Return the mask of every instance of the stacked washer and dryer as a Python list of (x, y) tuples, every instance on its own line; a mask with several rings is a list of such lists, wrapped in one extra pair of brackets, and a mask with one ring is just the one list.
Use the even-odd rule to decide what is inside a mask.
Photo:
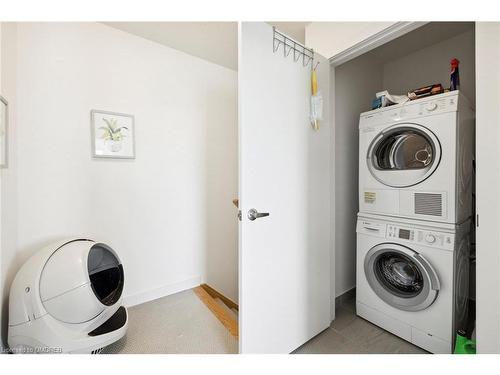
[(458, 90), (422, 99), (362, 113), (359, 125), (359, 210), (357, 228), (356, 306), (358, 315), (394, 334), (432, 353), (453, 353), (455, 330), (465, 328), (468, 313), (470, 240), (473, 209), (474, 113), (468, 101)]

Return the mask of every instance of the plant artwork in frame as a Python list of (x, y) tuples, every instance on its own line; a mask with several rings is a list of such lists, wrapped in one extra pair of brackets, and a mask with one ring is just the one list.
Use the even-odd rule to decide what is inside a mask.
[(135, 158), (134, 120), (132, 115), (94, 110), (91, 110), (91, 120), (93, 143), (93, 156), (99, 158)]
[(7, 140), (8, 132), (8, 104), (6, 100), (0, 95), (0, 168), (7, 168), (8, 148), (8, 138)]

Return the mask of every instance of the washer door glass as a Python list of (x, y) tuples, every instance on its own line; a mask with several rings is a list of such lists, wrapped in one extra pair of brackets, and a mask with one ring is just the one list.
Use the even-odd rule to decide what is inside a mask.
[(422, 292), (424, 285), (424, 279), (422, 273), (412, 259), (406, 255), (399, 252), (386, 251), (377, 256), (374, 265), (375, 274), (379, 283), (392, 293), (401, 297), (406, 298), (415, 297)]
[(440, 161), (441, 153), (440, 145), (434, 134), (424, 127), (416, 124), (398, 124), (385, 130), (374, 139), (368, 151), (367, 159), (369, 168), (373, 176), (378, 180), (386, 185), (396, 187), (402, 187), (411, 186), (420, 183), (432, 174)]
[(438, 292), (440, 288), (439, 281), (436, 273), (430, 264), (418, 253), (404, 246), (389, 243), (375, 246), (367, 253), (364, 263), (365, 275), (368, 283), (377, 296), (390, 305), (401, 310), (410, 311), (417, 311), (422, 310), (430, 306), (437, 297)]

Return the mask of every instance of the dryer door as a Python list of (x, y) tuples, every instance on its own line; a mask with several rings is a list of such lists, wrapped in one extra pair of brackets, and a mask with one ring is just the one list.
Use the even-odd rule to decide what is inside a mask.
[(429, 177), (437, 168), (441, 157), (441, 148), (437, 137), (428, 129), (421, 125), (410, 123), (402, 123), (387, 128), (376, 137), (372, 142), (368, 150), (367, 158), (368, 168), (375, 179), (388, 186), (395, 187), (408, 187), (420, 183)]
[(365, 276), (371, 288), (383, 301), (396, 308), (407, 311), (417, 311), (425, 309), (435, 301), (440, 288), (439, 280), (436, 273), (430, 264), (418, 253), (404, 246), (390, 243), (384, 243), (373, 247), (367, 254), (364, 261)]

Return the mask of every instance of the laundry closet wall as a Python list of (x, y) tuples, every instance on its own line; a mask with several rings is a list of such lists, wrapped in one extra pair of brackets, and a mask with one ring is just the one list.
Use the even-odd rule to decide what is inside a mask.
[[(2, 335), (5, 340), (6, 312), (8, 289), (15, 274), (23, 262), (42, 246), (62, 237), (83, 236), (106, 242), (116, 249), (124, 264), (126, 279), (124, 294), (126, 304), (134, 304), (206, 282), (237, 301), (237, 211), (230, 201), (237, 196), (237, 72), (107, 26), (94, 23), (8, 23), (8, 32), (3, 31), (3, 46), (2, 83), (13, 107), (11, 142), (11, 165), (7, 173), (2, 174), (2, 296), (3, 318)], [(105, 160), (91, 158), (90, 109), (128, 113), (135, 116), (136, 160)]]
[(413, 52), (405, 56), (389, 61), (383, 65), (383, 88), (394, 94), (404, 94), (410, 90), (429, 84), (440, 83), (445, 87), (449, 87), (450, 75), (450, 60), (455, 57), (459, 59), (460, 63), (460, 89), (465, 96), (470, 100), (474, 108), (475, 104), (475, 62), (474, 39), (474, 30), (471, 24), (471, 29), (465, 32), (448, 39)]
[(347, 63), (331, 69), (335, 72), (335, 92), (340, 94), (335, 96), (334, 106), (339, 109), (334, 111), (335, 124), (334, 131), (334, 144), (335, 186), (335, 220), (333, 220), (335, 227), (334, 236), (335, 250), (335, 294), (331, 297), (337, 297), (354, 288), (356, 284), (356, 227), (358, 208), (358, 133), (359, 113), (366, 110), (366, 103), (370, 103), (374, 92), (380, 91), (382, 84), (382, 65), (377, 63), (370, 55), (363, 55)]
[[(358, 137), (359, 113), (371, 110), (371, 100), (375, 97), (375, 93), (387, 89), (392, 94), (404, 94), (410, 90), (428, 84), (441, 82), (445, 88), (449, 85), (449, 66), (451, 58), (456, 57), (460, 60), (461, 90), (475, 105), (475, 89), (474, 28), (473, 23), (439, 23), (435, 25), (422, 26), (423, 32), (416, 30), (399, 40), (392, 41), (369, 51), (353, 59), (332, 68), (334, 93), (332, 97), (332, 115), (335, 120), (333, 127), (333, 142), (335, 173), (334, 182), (335, 197), (332, 212), (335, 212), (333, 237), (335, 245), (335, 294), (331, 297), (336, 297), (355, 287), (356, 223), (358, 209), (358, 164), (359, 160)], [(361, 41), (361, 37), (368, 31), (377, 32), (379, 28), (388, 27), (386, 23), (359, 23), (357, 30), (353, 30), (358, 23), (313, 23), (306, 28), (306, 44), (318, 50), (329, 50), (338, 52), (339, 45), (333, 35), (351, 35), (351, 43)]]

